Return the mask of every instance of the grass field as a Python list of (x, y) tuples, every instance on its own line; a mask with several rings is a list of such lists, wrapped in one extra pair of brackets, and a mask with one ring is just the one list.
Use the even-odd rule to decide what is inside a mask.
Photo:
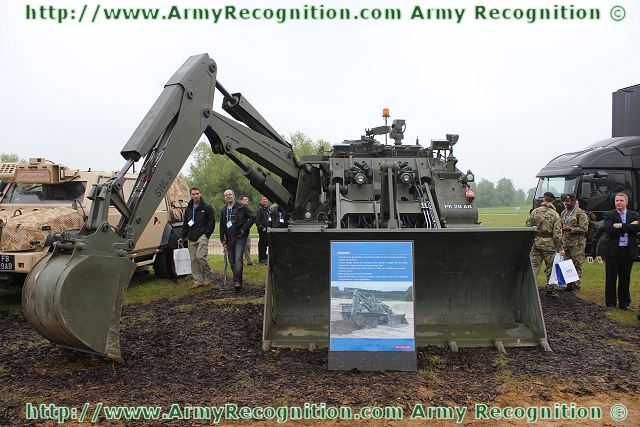
[(503, 207), (481, 208), (478, 209), (480, 222), (483, 227), (524, 227), (529, 214), (530, 206), (524, 206), (522, 207)]

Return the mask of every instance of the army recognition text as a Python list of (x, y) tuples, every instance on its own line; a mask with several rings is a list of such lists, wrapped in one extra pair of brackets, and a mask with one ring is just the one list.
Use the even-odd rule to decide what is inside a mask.
[[(294, 7), (282, 7), (277, 0), (264, 3), (265, 7), (245, 7), (232, 1), (221, 5), (216, 2), (210, 2), (217, 7), (191, 7), (187, 1), (161, 7), (111, 7), (107, 4), (93, 3), (78, 4), (76, 8), (67, 8), (49, 4), (26, 4), (24, 18), (29, 21), (44, 21), (50, 23), (94, 23), (98, 22), (167, 21), (207, 22), (218, 25), (254, 21), (265, 21), (277, 24), (304, 21), (394, 21), (437, 22), (457, 24), (468, 22), (496, 22), (505, 21), (532, 24), (549, 21), (585, 22), (609, 19), (620, 21), (626, 17), (626, 10), (621, 6), (615, 6), (610, 10), (577, 7), (573, 4), (555, 4), (549, 7), (527, 7), (527, 3), (517, 2), (518, 7), (497, 7), (489, 2), (466, 7), (442, 8), (433, 5), (448, 5), (452, 3), (439, 2), (408, 5), (402, 7), (354, 8), (339, 8), (329, 7), (321, 3), (310, 2)], [(530, 5), (535, 6), (536, 2), (531, 1)], [(510, 2), (509, 6), (514, 6), (515, 2)]]

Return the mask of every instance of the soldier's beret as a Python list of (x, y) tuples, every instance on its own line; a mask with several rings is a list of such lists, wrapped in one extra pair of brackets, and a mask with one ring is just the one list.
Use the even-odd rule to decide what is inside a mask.
[(561, 199), (564, 200), (576, 200), (576, 196), (574, 194), (570, 193), (568, 193)]
[(545, 192), (543, 195), (544, 197), (553, 198), (555, 199), (555, 197), (554, 193), (550, 192)]

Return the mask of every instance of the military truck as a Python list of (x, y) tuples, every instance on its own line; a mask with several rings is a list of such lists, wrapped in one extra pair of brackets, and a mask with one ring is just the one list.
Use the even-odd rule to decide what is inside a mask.
[[(544, 192), (550, 191), (556, 195), (556, 207), (561, 210), (560, 196), (567, 193), (573, 193), (581, 203), (579, 207), (595, 214), (596, 222), (601, 224), (603, 212), (614, 209), (615, 193), (624, 192), (629, 196), (629, 208), (636, 211), (640, 209), (640, 200), (633, 195), (640, 194), (640, 85), (621, 89), (613, 93), (613, 101), (612, 138), (604, 139), (575, 152), (566, 153), (556, 157), (536, 174), (539, 179), (533, 203), (534, 208), (541, 204)], [(599, 254), (599, 247), (603, 234), (601, 229), (592, 233), (587, 243), (586, 252), (594, 256)]]
[[(30, 158), (28, 163), (0, 163), (0, 179), (3, 183), (0, 193), (0, 287), (20, 287), (31, 268), (51, 250), (62, 232), (78, 232), (86, 219), (90, 203), (89, 196), (93, 186), (108, 181), (114, 174), (110, 172), (73, 170), (63, 165), (47, 161), (43, 158)], [(176, 248), (184, 210), (189, 200), (189, 193), (186, 183), (178, 177), (170, 187), (164, 199), (156, 209), (130, 256), (139, 268), (153, 265), (156, 275), (165, 278), (175, 277), (172, 252)], [(129, 196), (138, 174), (126, 174), (122, 190), (125, 196)], [(117, 222), (120, 216), (116, 209), (111, 207), (108, 214), (109, 220)]]

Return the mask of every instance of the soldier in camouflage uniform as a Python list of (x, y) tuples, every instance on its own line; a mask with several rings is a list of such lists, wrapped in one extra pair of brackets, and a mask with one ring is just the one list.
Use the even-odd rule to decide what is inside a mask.
[(544, 194), (544, 200), (540, 207), (533, 210), (526, 222), (526, 226), (533, 226), (537, 227), (536, 235), (530, 255), (535, 277), (537, 277), (538, 273), (543, 261), (544, 261), (546, 266), (545, 272), (547, 287), (546, 285), (547, 295), (557, 296), (553, 291), (553, 286), (548, 284), (549, 278), (553, 264), (554, 257), (556, 252), (560, 252), (562, 243), (561, 220), (552, 202), (555, 200), (555, 195), (549, 191)]
[[(564, 196), (562, 200), (565, 206), (565, 209), (560, 216), (562, 221), (563, 249), (560, 254), (566, 259), (571, 259), (580, 278), (582, 275), (582, 265), (585, 260), (585, 254), (586, 238), (588, 231), (589, 223), (589, 219), (585, 211), (579, 208), (576, 203), (576, 199), (575, 195), (569, 193)], [(576, 282), (567, 284), (567, 291), (580, 290), (580, 280)]]

